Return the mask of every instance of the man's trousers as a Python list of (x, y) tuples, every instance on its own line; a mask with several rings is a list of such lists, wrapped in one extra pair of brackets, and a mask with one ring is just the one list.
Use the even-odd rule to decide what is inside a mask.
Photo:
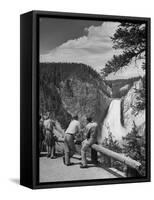
[(96, 140), (91, 138), (88, 140), (87, 139), (82, 142), (81, 154), (82, 164), (84, 166), (88, 165), (87, 164), (86, 155), (86, 153), (89, 147), (91, 147), (92, 144), (96, 143)]
[(74, 135), (73, 135), (66, 133), (65, 137), (64, 138), (64, 150), (65, 158), (65, 162), (66, 166), (68, 164), (70, 164), (70, 158), (74, 155), (75, 151), (75, 150)]

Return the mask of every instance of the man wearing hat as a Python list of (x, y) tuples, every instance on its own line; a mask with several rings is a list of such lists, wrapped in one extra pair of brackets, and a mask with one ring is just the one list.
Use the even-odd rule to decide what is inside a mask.
[(87, 166), (86, 153), (89, 147), (91, 147), (91, 145), (97, 142), (97, 123), (92, 121), (92, 118), (91, 117), (87, 117), (86, 133), (86, 135), (85, 133), (86, 138), (82, 143), (81, 154), (81, 158), (82, 160), (80, 168), (87, 168)]

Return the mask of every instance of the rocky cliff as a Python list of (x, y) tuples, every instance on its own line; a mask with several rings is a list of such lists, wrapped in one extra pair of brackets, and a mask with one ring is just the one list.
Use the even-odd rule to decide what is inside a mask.
[[(102, 138), (101, 136), (102, 142), (103, 142), (105, 138), (107, 138), (112, 134), (113, 139), (123, 143), (123, 137), (126, 137), (128, 133), (131, 133), (134, 128), (134, 125), (137, 130), (139, 136), (144, 136), (145, 134), (145, 111), (144, 98), (143, 96), (145, 92), (144, 79), (142, 78), (139, 79), (135, 81), (128, 86), (128, 84), (122, 87), (119, 87), (118, 91), (125, 90), (125, 96), (123, 92), (123, 94), (121, 98), (114, 98), (111, 103), (107, 114), (102, 127)], [(126, 79), (125, 83), (128, 82)]]
[(128, 92), (132, 86), (133, 86), (134, 82), (139, 81), (137, 80), (141, 79), (141, 77), (132, 77), (134, 78), (123, 79), (107, 80), (105, 80), (105, 83), (110, 86), (111, 89), (112, 87), (112, 98), (121, 98), (126, 95), (127, 95)]
[(90, 115), (98, 122), (102, 122), (106, 114), (111, 101), (111, 91), (109, 87), (105, 84), (98, 73), (88, 66), (82, 64), (70, 63), (72, 64), (64, 63), (46, 63), (48, 64), (42, 63), (44, 64), (40, 64), (40, 113), (48, 111), (53, 112), (57, 121), (59, 121), (63, 128), (65, 129), (70, 121), (71, 116), (78, 115), (82, 125), (84, 125), (86, 116)]
[(144, 90), (143, 80), (141, 79), (137, 81), (136, 81), (128, 92), (126, 96), (124, 97), (123, 97), (122, 101), (123, 119), (123, 124), (126, 129), (127, 129), (128, 133), (130, 133), (134, 125), (134, 122), (138, 130), (138, 132), (142, 137), (145, 133), (145, 108), (143, 107), (142, 109), (138, 109), (138, 106), (141, 100), (140, 98), (140, 94), (138, 91)]

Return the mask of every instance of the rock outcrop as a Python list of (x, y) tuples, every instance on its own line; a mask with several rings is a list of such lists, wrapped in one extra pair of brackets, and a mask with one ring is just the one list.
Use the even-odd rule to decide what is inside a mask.
[(141, 92), (144, 88), (143, 83), (143, 79), (141, 78), (133, 83), (131, 88), (130, 85), (126, 85), (119, 90), (119, 91), (123, 90), (127, 90), (127, 93), (120, 98), (114, 98), (111, 103), (107, 114), (103, 124), (101, 134), (102, 136), (100, 140), (101, 143), (112, 134), (113, 141), (114, 140), (116, 140), (123, 144), (123, 137), (126, 137), (127, 134), (131, 132), (134, 127), (134, 123), (137, 129), (138, 135), (143, 136), (145, 135), (145, 109), (144, 107), (140, 108), (138, 106), (141, 101), (140, 94), (140, 90)]
[(111, 101), (111, 90), (103, 81), (98, 73), (91, 68), (85, 65), (81, 64), (55, 63), (51, 63), (49, 64), (42, 64), (40, 67), (41, 72), (40, 83), (40, 112), (44, 112), (48, 111), (53, 112), (55, 116), (57, 121), (61, 124), (64, 129), (67, 127), (69, 122), (70, 122), (71, 116), (78, 115), (82, 125), (85, 125), (86, 116), (92, 116), (97, 123), (103, 122), (104, 119)]
[(104, 112), (105, 112), (109, 105), (111, 100), (98, 88), (93, 83), (85, 82), (76, 77), (73, 76), (68, 79), (60, 83), (60, 96), (62, 100), (63, 105), (67, 112), (71, 114), (72, 116), (77, 114), (83, 123), (85, 122), (86, 116), (93, 116), (94, 120), (99, 121), (100, 121)]
[(127, 130), (128, 133), (130, 133), (135, 123), (136, 127), (137, 127), (138, 131), (141, 136), (145, 134), (145, 109), (140, 110), (136, 109), (137, 105), (139, 101), (139, 98), (138, 98), (140, 94), (136, 91), (144, 89), (143, 88), (143, 82), (141, 78), (139, 81), (134, 82), (133, 86), (131, 88), (127, 94), (123, 99), (122, 101), (123, 117), (123, 122), (124, 126)]
[(104, 82), (110, 86), (111, 89), (112, 87), (112, 98), (121, 98), (125, 96), (133, 85), (134, 83), (135, 82), (139, 80), (141, 78), (139, 77), (132, 77), (134, 78), (122, 79), (108, 80), (104, 80), (106, 81)]

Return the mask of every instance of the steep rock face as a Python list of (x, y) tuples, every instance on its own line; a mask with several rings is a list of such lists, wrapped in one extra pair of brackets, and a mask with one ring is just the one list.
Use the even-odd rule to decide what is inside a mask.
[(72, 116), (78, 114), (80, 120), (82, 125), (85, 125), (85, 117), (91, 115), (98, 123), (102, 123), (106, 114), (111, 101), (110, 94), (111, 96), (111, 89), (104, 83), (99, 74), (89, 67), (85, 65), (81, 64), (71, 63), (73, 64), (63, 63), (50, 63), (46, 64), (41, 64), (40, 67), (40, 113), (43, 113), (47, 111), (54, 113), (56, 119), (61, 125), (63, 129), (66, 129), (69, 123)]
[(107, 80), (105, 80), (106, 84), (107, 84), (111, 87), (109, 88), (112, 88), (112, 97), (115, 98), (121, 98), (126, 95), (127, 95), (128, 92), (132, 86), (133, 86), (134, 82), (138, 81), (141, 78), (139, 77), (133, 77), (135, 78), (123, 79)]
[(80, 119), (83, 124), (85, 123), (86, 116), (93, 116), (94, 120), (98, 122), (103, 121), (103, 119), (105, 115), (111, 101), (111, 100), (108, 96), (104, 94), (102, 90), (97, 87), (92, 81), (90, 82), (84, 82), (78, 78), (74, 76), (73, 76), (68, 79), (60, 83), (60, 94), (63, 104), (64, 108), (72, 115), (78, 115)]
[(128, 133), (130, 133), (135, 123), (136, 127), (137, 126), (139, 134), (142, 135), (146, 134), (145, 133), (145, 109), (141, 110), (138, 110), (138, 111), (135, 109), (138, 103), (139, 99), (138, 100), (139, 94), (139, 93), (135, 91), (140, 90), (143, 88), (143, 83), (141, 79), (138, 81), (134, 82), (133, 86), (131, 88), (127, 94), (123, 99), (122, 101), (123, 117), (123, 123), (125, 127), (126, 128)]

